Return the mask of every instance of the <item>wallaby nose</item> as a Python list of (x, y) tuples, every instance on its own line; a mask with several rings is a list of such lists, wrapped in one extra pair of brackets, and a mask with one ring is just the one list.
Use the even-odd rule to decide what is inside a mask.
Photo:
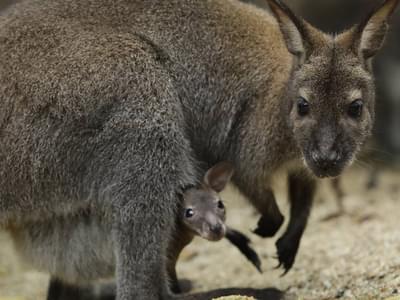
[(336, 165), (339, 159), (339, 154), (336, 150), (322, 151), (318, 150), (314, 150), (313, 152), (312, 150), (312, 158), (317, 165), (322, 168), (328, 168), (333, 166)]

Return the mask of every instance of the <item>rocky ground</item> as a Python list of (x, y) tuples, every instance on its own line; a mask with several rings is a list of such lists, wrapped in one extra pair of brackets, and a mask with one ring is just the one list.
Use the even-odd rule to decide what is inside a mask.
[[(263, 261), (263, 274), (259, 274), (227, 241), (212, 243), (198, 239), (184, 251), (178, 270), (180, 277), (192, 280), (193, 290), (200, 291), (228, 287), (275, 288), (286, 293), (291, 299), (305, 299), (309, 300), (334, 299), (399, 299), (400, 291), (400, 232), (399, 228), (400, 172), (386, 170), (380, 173), (378, 187), (370, 191), (365, 190), (368, 169), (352, 169), (343, 177), (342, 181), (346, 195), (344, 201), (347, 214), (325, 221), (325, 217), (336, 211), (336, 207), (329, 181), (322, 181), (314, 209), (294, 267), (286, 276), (280, 277), (282, 270), (273, 270), (276, 265), (274, 239), (263, 240), (251, 234), (250, 229), (254, 228), (257, 218), (252, 208), (232, 188), (223, 194), (228, 210), (228, 224), (249, 234), (256, 250), (260, 253)], [(48, 279), (47, 275), (34, 272), (19, 265), (8, 237), (5, 233), (0, 233), (0, 300), (43, 300)], [(286, 208), (284, 186), (278, 189), (278, 199), (282, 208)], [(268, 299), (278, 299), (275, 292)]]

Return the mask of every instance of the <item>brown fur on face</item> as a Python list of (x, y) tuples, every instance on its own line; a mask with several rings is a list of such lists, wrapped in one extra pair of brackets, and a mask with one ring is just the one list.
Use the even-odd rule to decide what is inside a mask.
[(298, 60), (292, 74), (292, 78), (289, 82), (288, 102), (289, 126), (293, 131), (295, 140), (301, 151), (306, 165), (317, 177), (335, 176), (339, 175), (345, 167), (351, 163), (359, 149), (371, 132), (373, 126), (375, 103), (375, 88), (373, 80), (370, 61), (382, 45), (387, 29), (387, 19), (392, 13), (398, 2), (397, 0), (388, 0), (371, 14), (364, 22), (350, 30), (338, 36), (330, 36), (318, 31), (303, 20), (298, 18), (284, 5), (278, 1), (270, 1), (271, 7), (279, 22), (288, 49)]
[[(318, 53), (310, 56), (309, 60), (294, 73), (293, 94), (291, 98), (289, 122), (299, 147), (302, 151), (306, 165), (318, 176), (337, 176), (345, 166), (351, 163), (360, 147), (371, 133), (374, 117), (374, 109), (375, 101), (374, 84), (370, 73), (362, 67), (357, 57), (345, 49), (341, 48), (333, 38), (331, 47), (324, 49)], [(360, 116), (356, 118), (350, 116), (348, 112), (351, 104), (358, 99), (362, 100), (363, 108)], [(309, 112), (305, 117), (298, 114), (298, 102), (301, 97), (309, 103)]]

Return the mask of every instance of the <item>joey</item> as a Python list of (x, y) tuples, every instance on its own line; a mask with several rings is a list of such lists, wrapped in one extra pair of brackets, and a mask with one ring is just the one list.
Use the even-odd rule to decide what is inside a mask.
[(175, 269), (178, 258), (183, 248), (191, 242), (195, 236), (211, 241), (218, 241), (225, 237), (242, 252), (253, 265), (261, 272), (261, 262), (256, 252), (249, 246), (250, 240), (243, 234), (225, 225), (226, 212), (225, 206), (218, 193), (223, 190), (233, 174), (233, 169), (232, 165), (226, 162), (222, 162), (215, 165), (207, 171), (200, 186), (190, 188), (184, 191), (182, 198), (182, 207), (181, 212), (177, 220), (176, 232), (169, 247), (168, 253), (169, 259), (167, 267), (172, 286), (172, 292), (179, 293), (180, 289)]

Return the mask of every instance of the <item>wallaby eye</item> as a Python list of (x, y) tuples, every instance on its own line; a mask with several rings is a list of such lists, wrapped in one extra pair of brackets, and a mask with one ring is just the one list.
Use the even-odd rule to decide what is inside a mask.
[(225, 207), (222, 201), (220, 199), (217, 203), (218, 208), (220, 209), (224, 209)]
[(350, 104), (348, 108), (348, 114), (351, 118), (355, 118), (355, 119), (360, 117), (362, 113), (363, 105), (363, 103), (361, 99), (357, 99)]
[(304, 97), (299, 97), (297, 101), (297, 110), (299, 115), (301, 116), (305, 116), (309, 113), (310, 107), (309, 109), (309, 104), (306, 99), (302, 98)]
[(189, 208), (190, 209), (186, 209), (185, 213), (185, 217), (187, 218), (190, 218), (194, 216), (194, 212), (193, 209)]

